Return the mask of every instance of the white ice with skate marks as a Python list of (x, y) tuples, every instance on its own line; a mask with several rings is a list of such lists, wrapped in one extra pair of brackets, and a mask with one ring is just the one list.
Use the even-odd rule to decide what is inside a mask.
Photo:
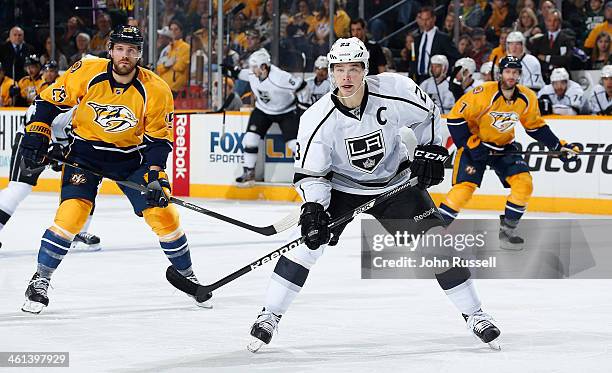
[[(198, 309), (190, 298), (174, 290), (163, 277), (168, 262), (147, 226), (133, 214), (124, 197), (99, 197), (90, 231), (101, 236), (103, 251), (69, 253), (54, 276), (49, 294), (51, 303), (39, 316), (20, 312), (26, 285), (34, 270), (40, 237), (53, 218), (58, 196), (34, 194), (26, 200), (0, 236), (3, 246), (0, 250), (0, 351), (70, 351), (70, 371), (141, 372), (177, 371), (192, 372), (382, 372), (394, 370), (400, 372), (608, 372), (612, 354), (612, 280), (490, 280), (477, 282), (485, 310), (494, 316), (502, 332), (499, 352), (472, 338), (464, 322), (434, 280), (360, 280), (359, 223), (350, 224), (339, 247), (329, 248), (313, 269), (305, 287), (279, 325), (279, 333), (255, 355), (246, 350), (250, 328), (259, 313), (273, 263), (256, 270), (213, 293), (214, 310)], [(180, 208), (182, 221), (190, 242), (195, 269), (201, 281), (211, 283), (284, 243), (282, 234), (266, 238)], [(260, 225), (271, 223), (291, 212), (292, 204), (222, 202), (192, 200), (209, 208)], [(497, 217), (491, 214), (465, 212), (462, 217)], [(552, 216), (528, 213), (527, 216)]]

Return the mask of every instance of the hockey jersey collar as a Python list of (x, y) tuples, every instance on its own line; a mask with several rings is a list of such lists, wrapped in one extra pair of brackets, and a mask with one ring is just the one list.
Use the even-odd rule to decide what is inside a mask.
[(358, 115), (355, 115), (355, 109), (351, 109), (342, 104), (336, 95), (338, 94), (339, 88), (336, 88), (331, 96), (331, 99), (337, 109), (342, 113), (347, 116), (355, 119), (360, 120), (364, 113), (367, 105), (369, 93), (368, 84), (364, 81), (364, 95), (361, 102), (359, 110)]
[(503, 94), (501, 87), (501, 81), (499, 81), (498, 84), (498, 91), (493, 101), (491, 102), (495, 102), (500, 97), (505, 100), (508, 101), (516, 102), (519, 98), (520, 96), (520, 92), (518, 86), (518, 84), (516, 85), (515, 86), (512, 97), (508, 100), (506, 100)]
[(108, 62), (107, 71), (108, 79), (112, 90), (115, 90), (117, 88), (123, 89), (125, 91), (129, 86), (134, 85), (138, 78), (140, 72), (139, 69), (138, 64), (135, 68), (136, 73), (135, 74), (133, 78), (130, 82), (126, 84), (117, 82), (114, 78), (112, 68), (112, 60)]

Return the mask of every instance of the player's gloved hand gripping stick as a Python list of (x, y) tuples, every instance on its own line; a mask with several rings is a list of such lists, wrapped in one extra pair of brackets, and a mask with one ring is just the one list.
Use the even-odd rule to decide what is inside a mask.
[[(160, 180), (159, 175), (163, 172), (158, 172), (156, 180), (149, 180), (149, 185), (152, 186), (160, 181), (160, 189), (144, 186), (134, 182), (125, 180), (116, 180), (86, 166), (69, 162), (63, 159), (59, 159), (54, 155), (48, 153), (47, 157), (52, 160), (62, 163), (67, 166), (84, 170), (96, 175), (113, 181), (120, 185), (137, 190), (144, 194), (147, 194), (148, 204), (163, 207), (164, 204), (162, 200), (167, 196), (168, 200), (165, 204), (172, 203), (240, 227), (263, 235), (270, 236), (288, 229), (297, 224), (299, 217), (299, 212), (295, 211), (279, 221), (271, 225), (262, 227), (254, 226), (196, 205), (174, 197), (169, 195), (169, 182), (166, 186), (163, 176)], [(149, 172), (146, 177), (151, 178), (151, 172)]]
[[(204, 285), (196, 284), (180, 274), (172, 265), (168, 267), (166, 273), (166, 278), (175, 288), (195, 297), (198, 302), (202, 302), (212, 297), (212, 291), (213, 291), (225, 285), (268, 262), (270, 262), (299, 245), (305, 242), (307, 237), (303, 236), (288, 243), (266, 255), (219, 280), (209, 285)], [(405, 183), (391, 190), (381, 194), (354, 209), (349, 211), (330, 222), (328, 226), (329, 230), (348, 221), (361, 213), (366, 211), (408, 188), (416, 186), (419, 178), (415, 177), (410, 179)]]

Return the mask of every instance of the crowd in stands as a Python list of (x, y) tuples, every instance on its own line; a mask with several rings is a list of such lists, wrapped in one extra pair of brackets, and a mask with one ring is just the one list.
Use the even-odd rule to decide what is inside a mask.
[[(537, 1), (531, 0), (461, 0), (457, 9), (453, 1), (409, 0), (381, 16), (374, 16), (398, 1), (365, 0), (365, 20), (359, 19), (358, 0), (335, 0), (333, 22), (331, 28), (329, 0), (279, 0), (279, 37), (275, 37), (272, 0), (225, 0), (223, 6), (224, 22), (229, 21), (230, 38), (224, 38), (223, 61), (225, 65), (246, 67), (249, 55), (262, 47), (272, 51), (272, 43), (279, 43), (279, 68), (294, 72), (313, 72), (316, 57), (326, 54), (330, 46), (330, 32), (336, 37), (355, 36), (364, 41), (370, 52), (370, 75), (390, 70), (405, 73), (420, 83), (431, 77), (431, 57), (441, 54), (448, 59), (447, 76), (463, 83), (464, 66), (457, 66), (456, 61), (474, 61), (476, 82), (487, 75), (494, 79), (495, 71), (491, 66), (508, 54), (521, 58), (529, 79), (522, 79), (522, 83), (537, 91), (551, 83), (551, 76), (556, 69), (577, 70), (600, 70), (611, 63), (612, 1), (592, 0)], [(209, 0), (162, 0), (159, 5), (157, 40), (157, 61), (146, 61), (169, 85), (176, 95), (189, 86), (206, 86), (208, 60), (216, 64), (218, 51), (215, 42), (209, 51), (208, 38), (216, 41), (217, 24), (216, 11), (209, 17)], [(114, 24), (125, 23), (137, 26), (148, 32), (146, 18), (134, 19), (112, 7), (108, 1), (108, 8), (96, 11), (94, 19), (84, 19), (79, 12), (63, 14), (56, 38), (55, 63), (61, 72), (86, 55), (105, 56), (108, 37)], [(0, 28), (0, 49), (1, 77), (17, 82), (29, 75), (25, 66), (26, 58), (35, 55), (39, 68), (51, 61), (51, 37), (21, 26)], [(240, 96), (249, 89), (244, 82), (231, 82), (235, 92)], [(12, 104), (27, 102), (27, 97), (13, 97)], [(407, 26), (404, 32), (388, 37), (396, 28)], [(588, 99), (578, 112), (589, 112)], [(217, 0), (210, 0), (216, 10)], [(0, 82), (0, 87), (9, 86), (4, 82)], [(209, 30), (209, 18), (214, 26)]]

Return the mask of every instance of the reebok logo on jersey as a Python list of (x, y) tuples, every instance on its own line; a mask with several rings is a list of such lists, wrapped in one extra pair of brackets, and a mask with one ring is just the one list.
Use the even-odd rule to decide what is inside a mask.
[(347, 150), (348, 158), (352, 166), (366, 173), (373, 173), (376, 168), (381, 162), (385, 155), (385, 148), (382, 130), (377, 131), (363, 136), (353, 138), (345, 139), (345, 142)]
[(89, 102), (86, 104), (93, 109), (96, 115), (94, 119), (94, 122), (101, 126), (105, 132), (114, 133), (122, 132), (134, 127), (138, 124), (138, 120), (132, 111), (124, 105), (104, 105), (93, 102)]
[(492, 126), (501, 132), (506, 132), (512, 129), (518, 122), (519, 124), (519, 119), (518, 115), (514, 112), (499, 112), (493, 111), (488, 114), (493, 118)]

